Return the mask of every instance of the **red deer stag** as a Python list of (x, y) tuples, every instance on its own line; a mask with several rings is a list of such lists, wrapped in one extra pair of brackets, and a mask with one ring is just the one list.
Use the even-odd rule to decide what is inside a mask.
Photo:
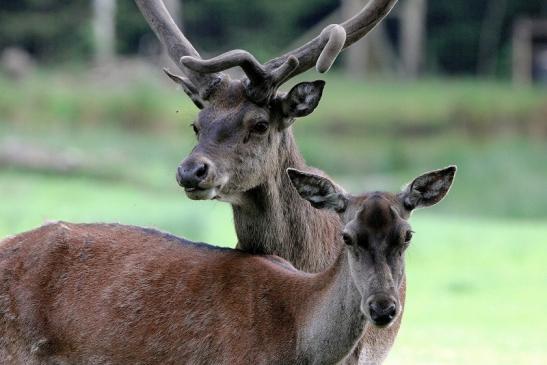
[(422, 175), (397, 194), (381, 192), (352, 196), (324, 177), (289, 168), (288, 175), (298, 193), (316, 209), (335, 211), (343, 223), (343, 239), (345, 244), (332, 264), (323, 272), (311, 274), (296, 270), (286, 261), (276, 256), (256, 255), (191, 242), (153, 230), (121, 225), (55, 223), (0, 241), (0, 363), (33, 365), (44, 364), (147, 364), (334, 364), (343, 360), (361, 338), (366, 322), (378, 327), (389, 327), (401, 311), (399, 292), (404, 276), (404, 253), (413, 235), (408, 220), (412, 209), (434, 205), (445, 196), (453, 181), (455, 166)]
[[(310, 172), (296, 146), (291, 126), (296, 118), (310, 114), (319, 103), (324, 85), (322, 81), (299, 83), (286, 93), (276, 91), (284, 82), (314, 66), (321, 72), (327, 71), (340, 50), (351, 45), (367, 34), (393, 7), (397, 0), (371, 0), (363, 10), (341, 25), (332, 25), (324, 29), (320, 35), (301, 47), (262, 65), (249, 53), (241, 50), (231, 51), (209, 60), (203, 60), (172, 20), (161, 1), (135, 0), (144, 16), (173, 59), (187, 77), (168, 75), (179, 84), (201, 110), (193, 126), (198, 142), (191, 154), (180, 165), (177, 172), (177, 180), (191, 199), (218, 199), (232, 204), (239, 249), (253, 253), (275, 254), (289, 261), (298, 269), (310, 272), (322, 271), (334, 261), (343, 243), (340, 237), (341, 223), (337, 215), (329, 211), (316, 211), (299, 198), (284, 172), (289, 166)], [(374, 327), (367, 328), (364, 340), (348, 363), (354, 363), (361, 352), (361, 363), (380, 363), (389, 350), (398, 332), (399, 322), (388, 329), (379, 330)], [(239, 65), (247, 76), (241, 80), (232, 80), (221, 71)], [(403, 306), (406, 286), (403, 280), (400, 295)]]

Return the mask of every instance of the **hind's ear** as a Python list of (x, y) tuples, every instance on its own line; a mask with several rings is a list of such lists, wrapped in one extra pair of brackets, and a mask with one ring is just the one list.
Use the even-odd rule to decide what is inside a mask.
[(448, 192), (452, 184), (457, 169), (456, 166), (449, 166), (449, 167), (442, 169), (429, 172), (418, 177), (405, 187), (399, 196), (404, 206), (407, 210), (412, 210), (416, 208), (434, 205), (444, 198)]
[(347, 194), (339, 187), (330, 180), (328, 178), (312, 174), (289, 168), (287, 172), (292, 184), (296, 189), (301, 197), (310, 202), (312, 206), (318, 209), (331, 209), (342, 213), (347, 208), (348, 202)]

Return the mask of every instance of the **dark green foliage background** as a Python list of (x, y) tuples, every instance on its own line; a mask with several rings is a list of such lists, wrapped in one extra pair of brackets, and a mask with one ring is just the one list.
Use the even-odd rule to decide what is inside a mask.
[[(250, 49), (260, 60), (270, 57), (285, 49), (297, 38), (340, 5), (340, 0), (296, 0), (292, 1), (244, 0), (188, 0), (181, 2), (185, 32), (201, 51), (215, 54), (231, 48)], [(39, 59), (50, 63), (88, 59), (92, 51), (91, 32), (91, 2), (87, 0), (3, 0), (0, 4), (0, 49), (12, 45), (21, 45)], [(466, 74), (476, 73), (480, 30), (487, 10), (488, 1), (460, 0), (456, 1), (429, 1), (427, 19), (427, 70), (431, 73)], [(511, 31), (512, 25), (518, 17), (527, 16), (539, 17), (547, 15), (547, 3), (543, 0), (507, 0), (500, 41), (494, 56), (498, 57), (497, 74), (507, 75)], [(137, 52), (143, 36), (150, 32), (132, 0), (118, 1), (117, 44), (118, 51), (123, 54), (133, 54)], [(396, 34), (397, 22), (389, 22), (392, 35)]]

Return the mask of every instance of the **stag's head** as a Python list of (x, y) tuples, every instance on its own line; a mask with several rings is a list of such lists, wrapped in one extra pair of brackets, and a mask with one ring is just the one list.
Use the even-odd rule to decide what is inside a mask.
[(288, 173), (292, 183), (300, 195), (318, 209), (329, 209), (338, 212), (344, 224), (342, 235), (348, 252), (350, 271), (354, 282), (362, 297), (361, 310), (368, 320), (376, 326), (385, 327), (392, 323), (401, 311), (399, 289), (404, 273), (404, 254), (411, 242), (413, 230), (407, 220), (414, 209), (434, 205), (444, 198), (451, 187), (456, 170), (455, 165), (443, 169), (429, 172), (416, 178), (398, 193), (376, 192), (353, 196), (327, 178), (289, 168)]
[[(261, 91), (256, 91), (249, 80), (232, 80), (226, 76), (221, 75), (207, 100), (202, 99), (195, 95), (193, 97), (202, 108), (192, 126), (197, 139), (197, 144), (179, 166), (176, 174), (178, 183), (185, 189), (187, 196), (193, 199), (210, 199), (217, 198), (228, 200), (235, 194), (248, 190), (262, 183), (274, 170), (279, 152), (283, 147), (284, 132), (294, 121), (296, 117), (309, 115), (319, 103), (324, 85), (324, 81), (307, 82), (299, 83), (287, 93), (276, 92), (276, 85), (267, 91), (269, 95), (257, 98)], [(265, 85), (263, 79), (258, 85)], [(289, 62), (296, 62), (292, 57)]]
[[(359, 13), (341, 25), (329, 25), (314, 39), (297, 49), (262, 64), (247, 51), (233, 50), (211, 59), (203, 60), (172, 20), (161, 1), (136, 0), (137, 4), (151, 27), (167, 49), (170, 56), (183, 72), (185, 76), (178, 76), (167, 71), (168, 76), (179, 84), (200, 110), (197, 119), (191, 124), (199, 142), (177, 169), (177, 180), (191, 199), (222, 198), (227, 201), (235, 194), (249, 190), (263, 183), (272, 173), (273, 166), (279, 159), (284, 135), (296, 118), (310, 114), (319, 103), (324, 85), (323, 81), (299, 83), (288, 92), (278, 92), (279, 87), (291, 78), (315, 66), (319, 72), (327, 72), (342, 49), (349, 46), (370, 31), (391, 9), (397, 0), (373, 0)], [(240, 79), (231, 79), (224, 71), (233, 67), (241, 67), (245, 76)]]

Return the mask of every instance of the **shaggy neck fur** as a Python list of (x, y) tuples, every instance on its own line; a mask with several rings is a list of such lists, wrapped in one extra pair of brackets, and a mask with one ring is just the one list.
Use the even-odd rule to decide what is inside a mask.
[(313, 208), (308, 202), (301, 198), (291, 184), (286, 173), (286, 168), (291, 167), (303, 170), (313, 170), (306, 166), (304, 160), (297, 149), (291, 129), (289, 127), (284, 133), (280, 148), (279, 159), (268, 179), (262, 184), (244, 193), (238, 204), (232, 204), (236, 231), (238, 238), (238, 248), (248, 252), (277, 255), (289, 261), (298, 269), (310, 272), (317, 272), (326, 269), (336, 258), (342, 244), (340, 237), (341, 222), (337, 214), (327, 211), (320, 211)]

